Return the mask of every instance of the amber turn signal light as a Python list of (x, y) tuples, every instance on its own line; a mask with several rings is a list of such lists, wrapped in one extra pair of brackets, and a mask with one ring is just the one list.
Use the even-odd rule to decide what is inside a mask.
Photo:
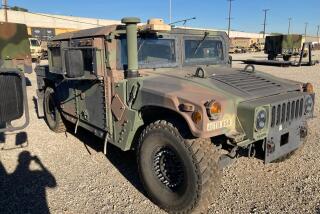
[(192, 118), (193, 122), (197, 124), (198, 123), (202, 120), (202, 116), (201, 112), (197, 111), (195, 111), (194, 113), (193, 111)]
[(304, 92), (313, 93), (314, 93), (314, 89), (312, 84), (311, 83), (307, 83), (303, 86)]

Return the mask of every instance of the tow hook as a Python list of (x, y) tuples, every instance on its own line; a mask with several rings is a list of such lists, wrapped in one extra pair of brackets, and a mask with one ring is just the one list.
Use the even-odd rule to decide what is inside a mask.
[(300, 132), (300, 138), (303, 139), (307, 137), (308, 133), (308, 129), (305, 127), (301, 127)]
[(236, 159), (238, 155), (239, 147), (237, 146), (233, 148), (230, 153), (222, 155), (220, 157), (218, 161), (218, 165), (220, 170), (221, 170), (226, 167), (232, 164)]

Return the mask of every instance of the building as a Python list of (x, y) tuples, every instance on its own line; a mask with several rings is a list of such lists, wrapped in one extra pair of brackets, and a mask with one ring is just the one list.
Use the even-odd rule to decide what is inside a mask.
[[(30, 36), (38, 38), (42, 40), (46, 40), (54, 36), (62, 33), (85, 29), (122, 23), (118, 20), (113, 20), (101, 19), (78, 17), (73, 16), (57, 15), (49, 14), (18, 11), (8, 10), (8, 21), (10, 22), (26, 24), (27, 25)], [(241, 38), (262, 39), (264, 34), (257, 33), (253, 33), (238, 31), (230, 31), (230, 38)], [(4, 22), (4, 10), (0, 8), (0, 22)], [(318, 39), (315, 37), (308, 37), (307, 41), (312, 40), (312, 41)], [(223, 31), (227, 32), (226, 30), (212, 29), (207, 30), (212, 30)], [(197, 27), (192, 29), (198, 29)]]
[[(91, 28), (116, 24), (120, 24), (120, 21), (114, 20), (98, 19), (69, 16), (57, 15), (38, 13), (27, 12), (8, 10), (8, 20), (9, 22), (26, 24), (28, 28), (28, 32), (30, 36), (38, 38), (42, 40), (46, 40), (56, 35), (67, 32)], [(0, 11), (0, 21), (3, 22), (4, 20), (4, 11), (2, 8)]]

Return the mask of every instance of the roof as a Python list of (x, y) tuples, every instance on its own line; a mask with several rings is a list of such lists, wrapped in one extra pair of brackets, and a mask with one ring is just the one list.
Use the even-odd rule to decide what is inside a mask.
[(119, 29), (125, 25), (109, 25), (111, 26), (106, 26), (95, 28), (71, 32), (58, 35), (52, 39), (54, 40), (52, 41), (63, 40), (68, 40), (72, 38), (76, 38), (95, 37), (108, 35), (112, 32)]
[[(53, 41), (65, 40), (81, 38), (94, 37), (105, 36), (117, 30), (123, 30), (125, 29), (125, 25), (120, 24), (122, 25), (114, 25), (95, 28), (71, 32), (58, 35), (57, 36), (53, 38)], [(174, 34), (183, 34), (196, 35), (203, 34), (203, 32), (210, 32), (211, 35), (224, 36), (226, 37), (228, 35), (223, 31), (218, 31), (202, 29), (184, 28), (172, 28), (171, 33)]]

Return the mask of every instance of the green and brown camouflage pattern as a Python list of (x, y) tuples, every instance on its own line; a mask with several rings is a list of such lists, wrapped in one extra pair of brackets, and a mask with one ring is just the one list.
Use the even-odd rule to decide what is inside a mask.
[(23, 24), (11, 23), (1, 22), (0, 25), (0, 68), (16, 68), (20, 70), (25, 72), (30, 73), (32, 69), (32, 65), (29, 40), (28, 39), (27, 26)]
[[(226, 33), (213, 31), (175, 28), (168, 32), (156, 32), (157, 38), (170, 38), (175, 39), (176, 43), (177, 62), (175, 66), (168, 66), (149, 68), (139, 67), (139, 76), (134, 78), (125, 78), (125, 68), (119, 66), (119, 57), (121, 49), (119, 43), (119, 38), (126, 36), (126, 29), (124, 25), (110, 26), (59, 35), (48, 44), (49, 58), (50, 67), (44, 66), (37, 67), (38, 83), (38, 99), (42, 99), (44, 90), (47, 85), (55, 85), (58, 98), (62, 112), (66, 119), (91, 131), (98, 136), (102, 137), (123, 150), (134, 149), (134, 139), (139, 135), (139, 131), (152, 120), (166, 119), (179, 121), (186, 126), (193, 136), (199, 138), (209, 138), (225, 136), (232, 145), (244, 147), (270, 137), (273, 129), (270, 129), (271, 111), (276, 102), (286, 102), (292, 98), (309, 96), (309, 93), (303, 91), (303, 84), (279, 78), (259, 72), (251, 72), (240, 69), (234, 69), (230, 67), (228, 54), (229, 44)], [(204, 64), (188, 65), (184, 63), (184, 39), (188, 37), (201, 39), (205, 36), (221, 41), (223, 45), (223, 59), (217, 63), (208, 65)], [(67, 78), (66, 67), (55, 61), (54, 49), (63, 50), (88, 47), (94, 48), (94, 71), (88, 72), (81, 78), (73, 79)], [(220, 103), (222, 111), (219, 118), (214, 121), (208, 117), (205, 104), (213, 100)], [(259, 131), (255, 131), (256, 112), (264, 108), (268, 113), (268, 123), (265, 129)], [(196, 124), (192, 118), (192, 114), (197, 111), (202, 114), (202, 120)], [(194, 76), (199, 67), (206, 71), (203, 77)], [(191, 106), (192, 110), (188, 111), (183, 109), (184, 105)], [(138, 37), (149, 33), (142, 31), (138, 31)], [(296, 148), (288, 148), (286, 152)], [(128, 49), (129, 53), (135, 51)], [(305, 116), (301, 120), (305, 121)]]
[(302, 45), (302, 35), (291, 34), (289, 35), (280, 35), (268, 36), (266, 37), (265, 46), (265, 53), (267, 54), (271, 53), (275, 54), (288, 55), (293, 55), (299, 53), (301, 49)]

